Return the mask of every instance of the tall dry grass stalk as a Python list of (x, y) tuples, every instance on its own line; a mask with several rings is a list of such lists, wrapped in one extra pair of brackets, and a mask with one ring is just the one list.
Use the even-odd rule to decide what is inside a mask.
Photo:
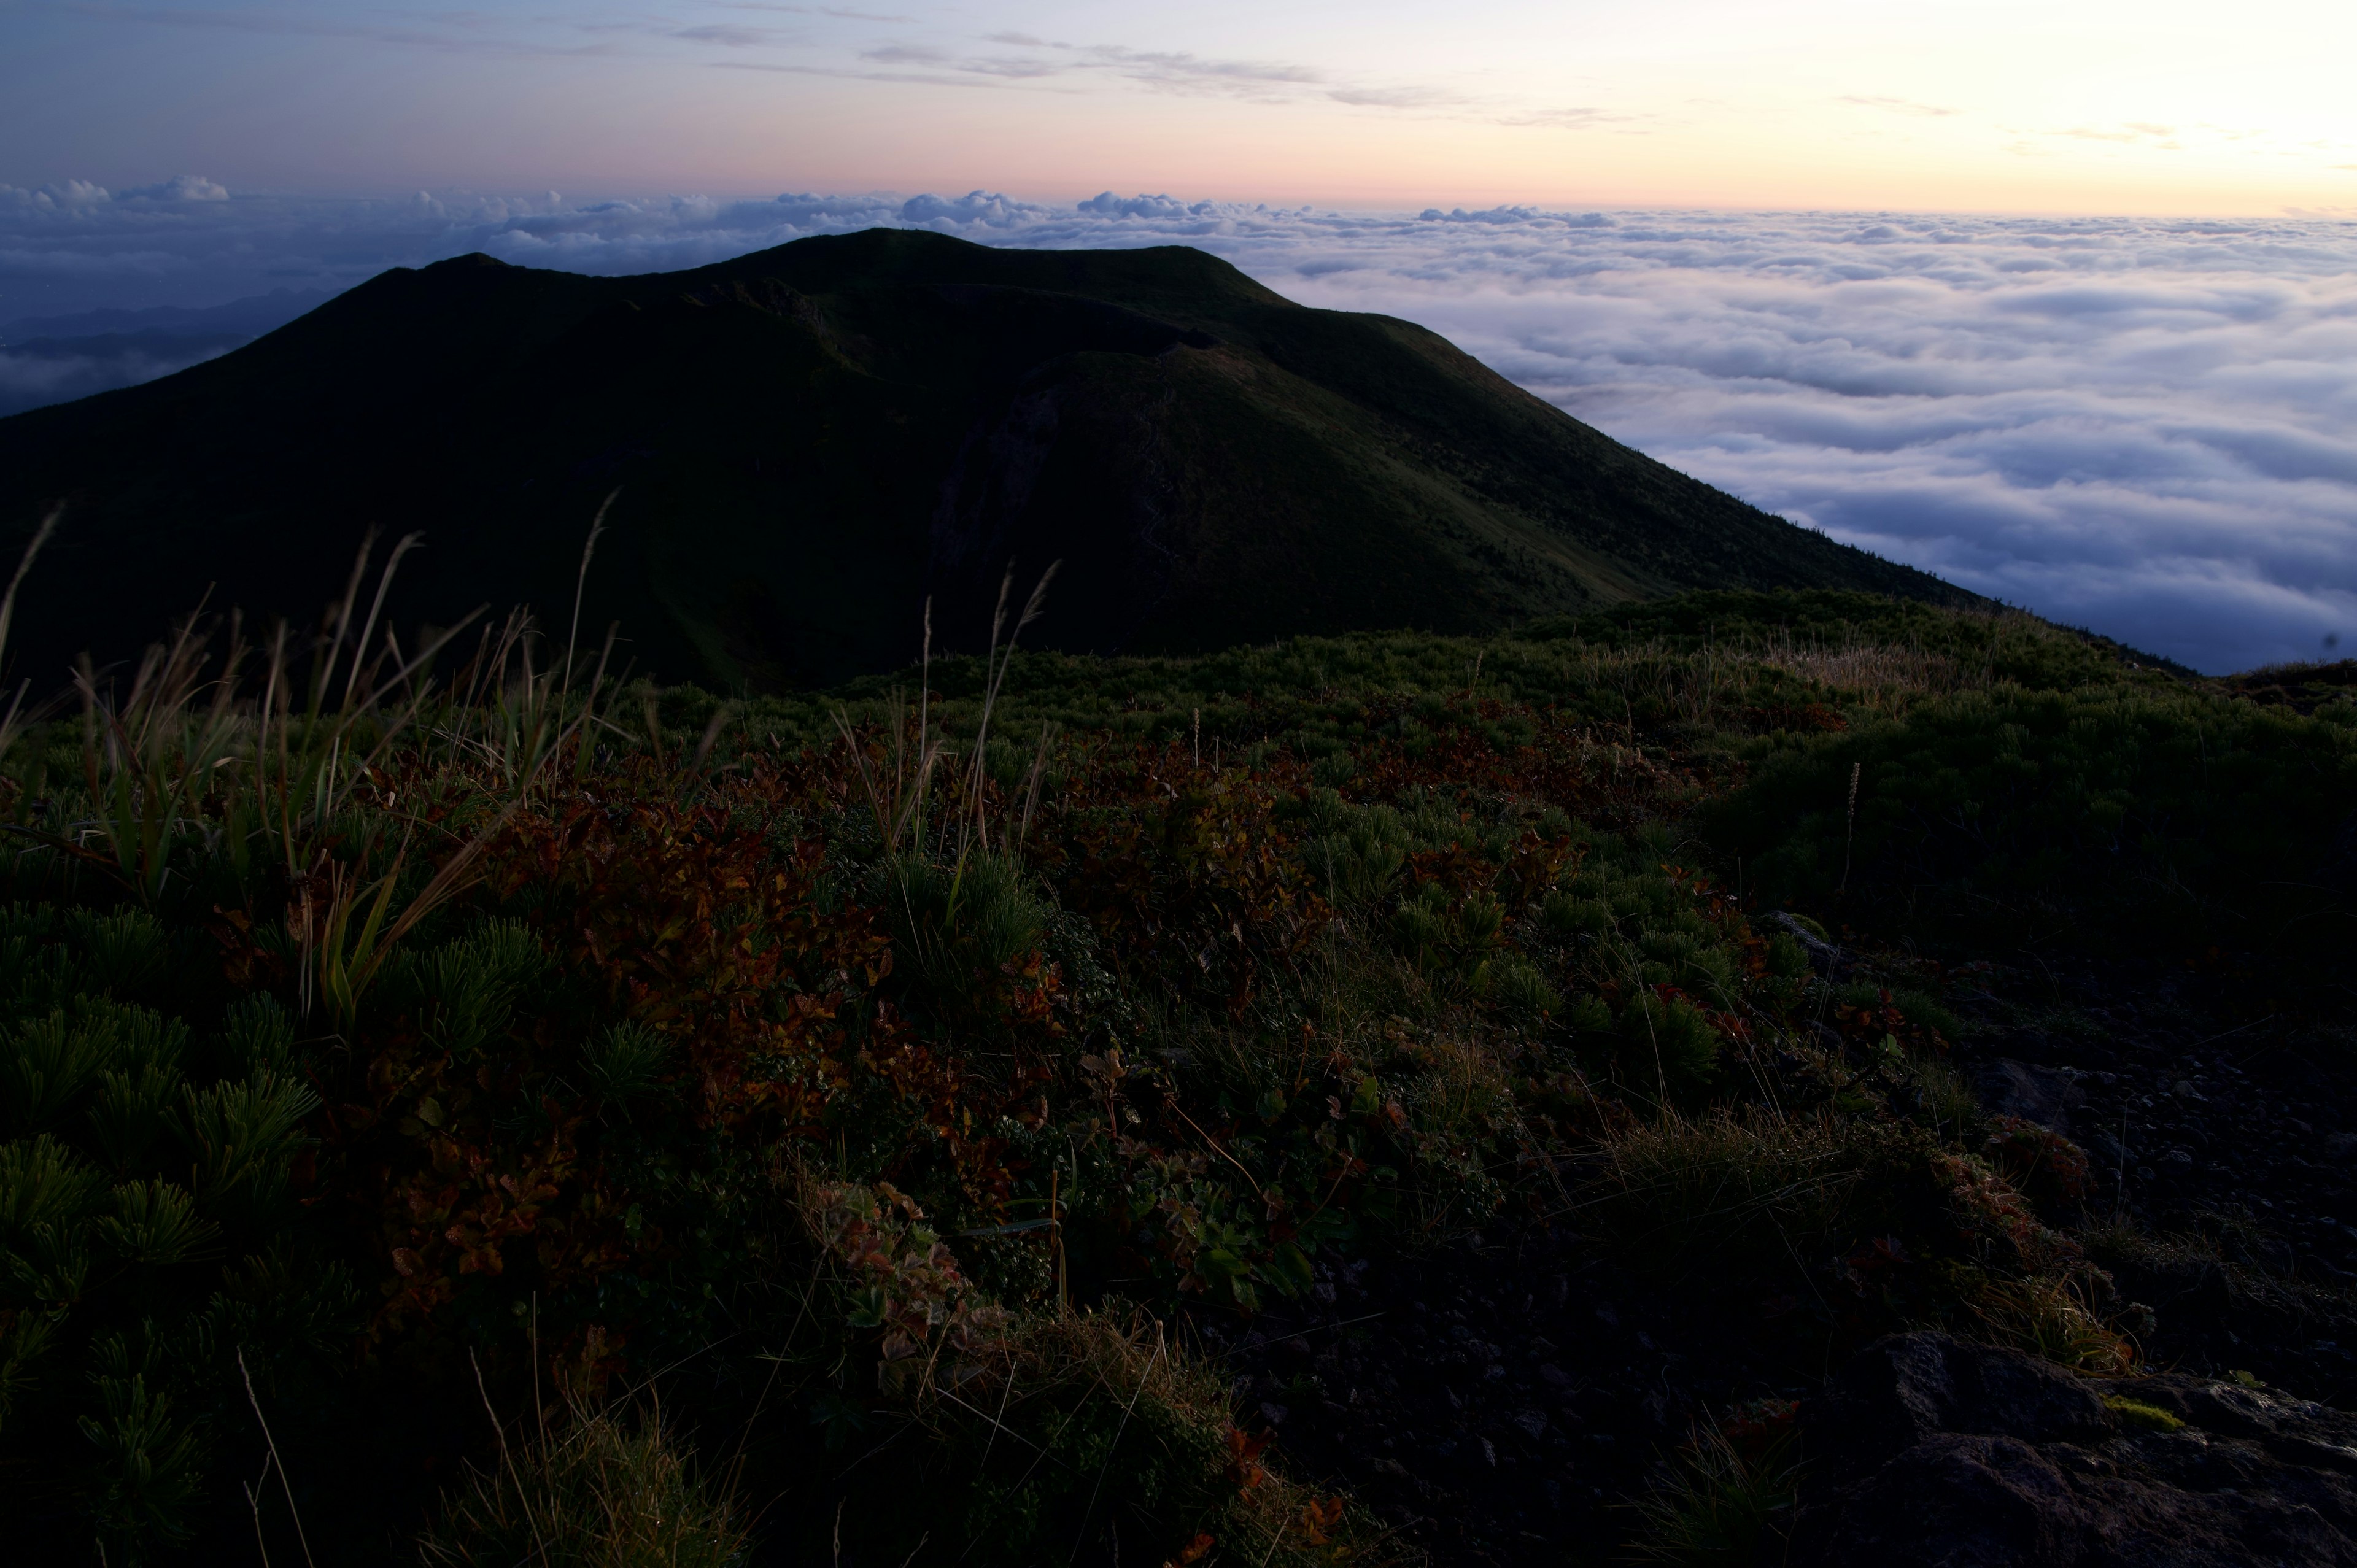
[(968, 770), (968, 800), (960, 821), (970, 822), (974, 845), (988, 850), (988, 824), (985, 810), (987, 746), (990, 723), (1022, 630), (1038, 618), (1049, 588), (1062, 563), (1052, 562), (1035, 585), (1012, 628), (1006, 628), (1006, 603), (1015, 575), (1011, 562), (1004, 577), (993, 619), (990, 645), (986, 654), (987, 679)]
[(869, 748), (840, 706), (830, 712), (869, 805), (881, 843), (887, 853), (896, 854), (924, 837), (923, 822), (934, 775), (948, 750), (944, 740), (931, 732), (921, 707), (912, 725), (904, 694), (895, 691), (888, 700), (881, 758), (870, 758)]
[(907, 938), (921, 951), (938, 946), (949, 933), (931, 929), (916, 897), (920, 885), (931, 888), (936, 861), (949, 866), (948, 880), (930, 913), (952, 928), (975, 924), (967, 896), (970, 878), (980, 873), (981, 911), (1012, 911), (1021, 879), (1007, 858), (1014, 845), (1027, 837), (1050, 755), (1054, 729), (1045, 725), (1026, 779), (1019, 821), (1011, 804), (1002, 811), (996, 846), (992, 842), (988, 756), (992, 718), (1022, 630), (1037, 619), (1060, 561), (1043, 572), (1010, 628), (1007, 611), (1015, 574), (1011, 563), (1004, 576), (992, 624), (982, 705), (963, 772), (963, 797), (942, 804), (943, 823), (938, 830), (929, 826), (952, 741), (934, 727), (930, 703), (931, 601), (924, 607), (919, 703), (912, 716), (904, 694), (895, 692), (888, 701), (881, 736), (874, 745), (839, 704), (829, 713), (866, 800), (883, 854), (886, 903), (894, 907)]
[[(12, 625), (17, 595), (38, 553), (54, 534), (63, 513), (62, 504), (52, 508), (44, 518), (25, 550), (4, 595), (0, 595), (0, 656), (5, 656), (8, 633)], [(35, 720), (34, 713), (26, 709), (25, 701), (31, 688), (30, 677), (20, 681), (11, 694), (5, 715), (0, 715), (0, 757), (5, 757), (23, 734), (25, 726)]]
[(1985, 687), (1989, 682), (1986, 669), (1970, 669), (1950, 656), (1878, 643), (1860, 642), (1836, 646), (1801, 643), (1786, 632), (1760, 648), (1755, 656), (1759, 661), (1840, 691), (1900, 696), (1942, 695)]

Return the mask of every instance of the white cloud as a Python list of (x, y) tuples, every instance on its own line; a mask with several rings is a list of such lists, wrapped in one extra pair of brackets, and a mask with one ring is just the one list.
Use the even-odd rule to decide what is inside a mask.
[(98, 184), (74, 179), (30, 189), (0, 184), (0, 211), (22, 214), (93, 209), (115, 204), (226, 201), (230, 195), (226, 188), (199, 175), (179, 174), (156, 184), (112, 192)]
[(1107, 194), (1063, 207), (976, 191), (955, 197), (787, 195), (770, 201), (686, 197), (587, 203), (447, 194), (378, 202), (233, 197), (194, 177), (115, 196), (80, 182), (0, 193), (0, 318), (41, 297), (64, 309), (106, 305), (209, 304), (275, 285), (342, 287), (386, 267), (479, 249), (522, 264), (612, 274), (693, 266), (815, 233), (891, 224), (1022, 246), (1200, 244), (1301, 301), (1423, 321), (1518, 381), (1611, 435), (1770, 509), (1992, 594), (2214, 670), (2319, 653), (2326, 634), (2357, 635), (2357, 226), (2333, 216), (2239, 222), (1801, 214), (1550, 212), (1524, 206), (1375, 216)]
[(48, 185), (30, 189), (11, 186), (0, 186), (0, 201), (16, 212), (60, 211), (102, 206), (112, 200), (111, 193), (103, 187), (77, 179), (68, 179), (61, 184)]
[(1961, 112), (1956, 109), (1929, 104), (1897, 97), (1883, 95), (1840, 95), (1835, 102), (1852, 106), (1877, 109), (1893, 113), (1936, 118), (1953, 116)]
[(226, 188), (200, 176), (181, 174), (152, 186), (130, 188), (115, 194), (115, 199), (165, 202), (199, 201), (206, 202), (229, 200), (230, 194)]
[(144, 351), (137, 348), (90, 354), (16, 354), (0, 348), (0, 416), (162, 377), (219, 355), (221, 349), (198, 346), (185, 352)]

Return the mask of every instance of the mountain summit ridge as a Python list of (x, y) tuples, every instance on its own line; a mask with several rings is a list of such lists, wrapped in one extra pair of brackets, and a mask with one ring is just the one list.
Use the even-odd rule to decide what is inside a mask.
[(0, 420), (0, 527), (22, 534), (59, 499), (70, 512), (20, 620), (11, 662), (47, 683), (79, 651), (120, 660), (214, 583), (211, 605), (305, 620), (345, 575), (363, 528), (426, 534), (393, 590), (393, 625), (447, 624), (480, 602), (568, 605), (588, 518), (619, 490), (589, 581), (585, 627), (620, 620), (640, 670), (735, 690), (815, 685), (907, 661), (928, 595), (943, 647), (978, 645), (1001, 573), (1066, 563), (1034, 644), (1085, 651), (1185, 651), (1289, 636), (1398, 627), (1467, 633), (1697, 587), (1838, 587), (1962, 604), (1973, 595), (1773, 517), (1609, 439), (1410, 322), (1297, 306), (1211, 255), (1182, 246), (1113, 251), (1000, 250), (917, 231), (816, 237), (687, 271), (607, 278), (519, 267), (479, 253), (383, 274), (242, 349), (161, 381)]

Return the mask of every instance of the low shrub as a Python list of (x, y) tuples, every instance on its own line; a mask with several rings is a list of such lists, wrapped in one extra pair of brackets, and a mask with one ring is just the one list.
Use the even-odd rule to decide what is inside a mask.
[(2357, 736), (2294, 714), (2171, 686), (2037, 692), (2006, 688), (1930, 702), (1900, 719), (1804, 745), (1775, 757), (1709, 817), (1714, 840), (1743, 857), (1760, 897), (1843, 911), (1847, 919), (1959, 941), (2060, 940), (2106, 953), (2154, 950), (2184, 955), (2219, 945), (2311, 963), (2357, 935), (2353, 890), (2319, 873), (2357, 789)]

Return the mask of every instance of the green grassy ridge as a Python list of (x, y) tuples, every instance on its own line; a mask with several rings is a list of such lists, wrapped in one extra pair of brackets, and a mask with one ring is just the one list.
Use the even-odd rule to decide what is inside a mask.
[[(1625, 724), (1623, 704), (1651, 693), (1658, 702), (1719, 678), (1755, 685), (1762, 696), (1838, 696), (1844, 688), (1800, 666), (1773, 664), (1763, 655), (1888, 649), (1946, 662), (1954, 677), (2049, 690), (2138, 678), (2159, 681), (2157, 666), (2130, 650), (2017, 613), (1960, 611), (1853, 591), (1694, 592), (1474, 637), (1391, 630), (1286, 639), (1195, 654), (1111, 658), (1017, 650), (1001, 699), (1010, 713), (1075, 726), (1166, 735), (1173, 723), (1191, 732), (1198, 709), (1208, 734), (1237, 734), (1351, 712), (1367, 699), (1470, 697), (1565, 708)], [(919, 671), (913, 664), (811, 694), (757, 697), (731, 707), (744, 734), (806, 744), (829, 733), (834, 709), (869, 716), (899, 693), (913, 701)], [(984, 660), (964, 656), (934, 660), (926, 677), (947, 725), (970, 725), (989, 675)], [(726, 699), (700, 687), (681, 687), (663, 693), (666, 724), (699, 728)], [(1862, 696), (1886, 683), (1867, 671), (1848, 688)], [(1722, 666), (1695, 660), (1706, 651), (1726, 656)]]
[[(2185, 684), (2125, 650), (2021, 615), (1946, 610), (1859, 593), (1695, 593), (1480, 637), (1394, 631), (1290, 639), (1196, 655), (1116, 658), (1017, 650), (997, 701), (995, 746), (1029, 745), (1043, 725), (1135, 738), (1283, 746), (1317, 757), (1395, 725), (1403, 710), (1432, 715), (1480, 702), (1539, 712), (1630, 741), (1662, 738), (1666, 725), (1682, 745), (1720, 751), (1766, 732), (1823, 724), (1812, 703), (1861, 719), (1924, 700), (1928, 685), (1954, 690), (2004, 684), (2041, 692), (2130, 684), (2168, 691)], [(834, 714), (870, 723), (916, 697), (920, 671), (912, 665), (816, 693), (728, 700), (699, 686), (662, 689), (659, 713), (674, 741), (692, 741), (718, 716), (731, 745), (818, 745), (834, 735)], [(973, 733), (990, 668), (978, 657), (936, 659), (925, 675), (935, 718), (952, 736)]]
[(1516, 635), (1542, 641), (1572, 636), (1615, 648), (1651, 643), (1683, 650), (1716, 644), (1737, 647), (1773, 640), (1820, 648), (1887, 647), (1944, 656), (1986, 668), (1991, 675), (2033, 687), (2103, 679), (2126, 665), (2198, 680), (2198, 671), (2101, 635), (1989, 605), (1959, 616), (1953, 606), (1855, 591), (1790, 590), (1766, 595), (1737, 588), (1686, 592), (1656, 601), (1613, 607), (1585, 617), (1549, 618), (1521, 628)]
[[(1432, 724), (1469, 720), (1501, 750), (1531, 742), (1531, 713), (1677, 758), (1696, 771), (1693, 822), (1730, 873), (1739, 860), (1758, 896), (1948, 940), (2067, 940), (2101, 950), (2325, 951), (2345, 940), (2357, 868), (2343, 843), (2357, 787), (2357, 702), (2325, 676), (2309, 712), (2250, 698), (2314, 672), (2212, 680), (2175, 671), (2120, 644), (2027, 618), (1824, 591), (1689, 594), (1473, 639), (1397, 633), (1300, 639), (1189, 658), (1116, 659), (1017, 652), (997, 702), (993, 767), (1012, 781), (1043, 725), (1078, 736), (1242, 748), (1249, 760), (1282, 753), (1319, 764), (1326, 782), (1350, 779), (1351, 748), (1428, 738)], [(864, 678), (819, 698), (759, 699), (729, 710), (738, 742), (806, 746), (832, 736), (834, 713), (873, 720), (915, 684), (914, 671)], [(970, 733), (987, 674), (979, 660), (944, 660), (931, 670), (935, 715), (948, 734)], [(687, 733), (711, 722), (720, 700), (694, 690), (663, 696), (665, 720)], [(1860, 770), (1855, 832), (1848, 822), (1851, 768)]]

